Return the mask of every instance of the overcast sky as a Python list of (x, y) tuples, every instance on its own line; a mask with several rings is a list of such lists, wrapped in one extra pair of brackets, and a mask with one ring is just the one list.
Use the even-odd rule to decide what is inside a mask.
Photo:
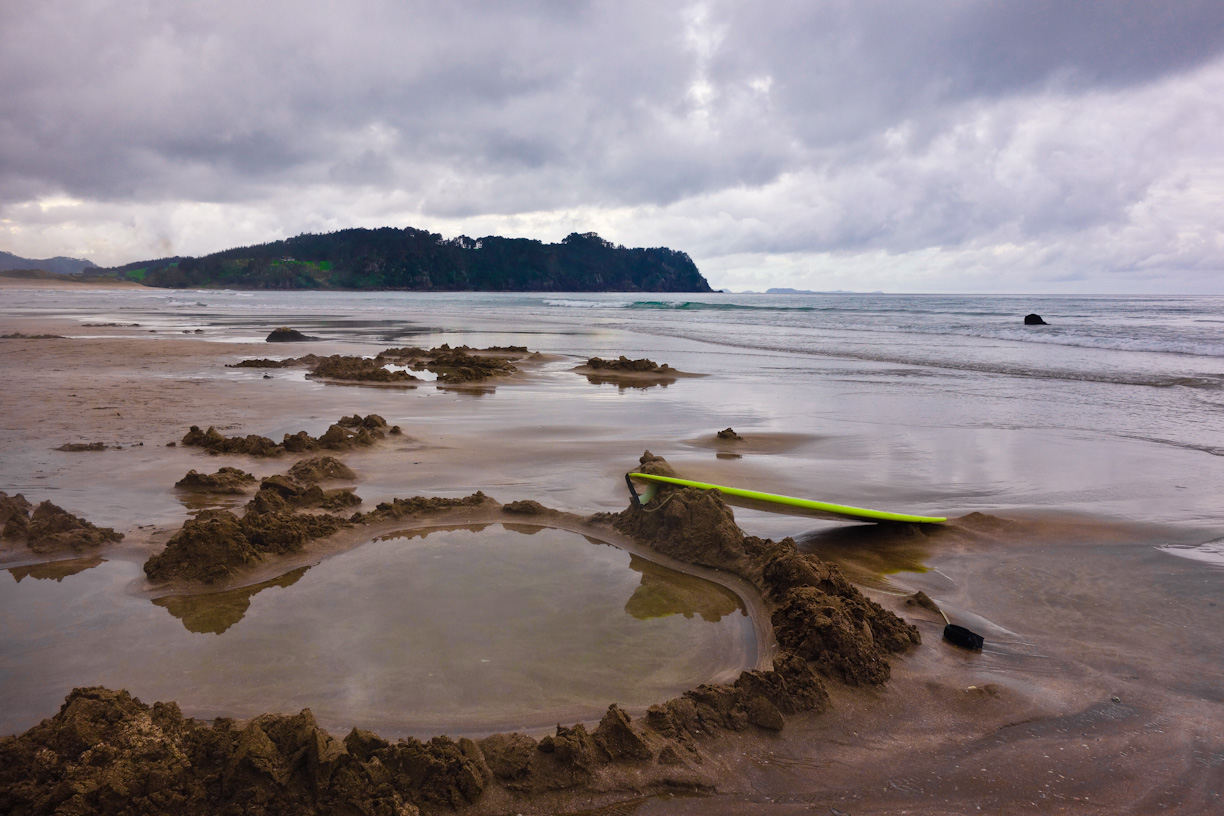
[(355, 226), (416, 226), (451, 236), (496, 234), (556, 241), (573, 231), (594, 231), (625, 246), (668, 246), (689, 252), (714, 287), (737, 290), (784, 286), (819, 290), (1224, 293), (1224, 3), (1219, 0), (868, 0), (785, 2), (442, 2), (262, 0), (4, 0), (0, 10), (0, 249), (28, 257), (75, 256), (106, 265), (176, 254), (199, 255), (239, 245)]

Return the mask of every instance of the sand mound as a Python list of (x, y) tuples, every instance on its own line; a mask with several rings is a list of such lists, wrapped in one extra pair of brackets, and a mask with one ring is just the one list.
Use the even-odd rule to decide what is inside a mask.
[(585, 367), (599, 371), (620, 372), (666, 374), (673, 370), (666, 363), (658, 364), (646, 358), (636, 359), (630, 359), (622, 355), (615, 360), (606, 360), (599, 357), (592, 357), (586, 362)]
[(332, 456), (320, 456), (303, 460), (292, 466), (288, 472), (288, 476), (295, 481), (302, 484), (311, 484), (329, 480), (353, 480), (357, 478), (356, 472)]
[(222, 581), (255, 566), (269, 556), (299, 552), (307, 541), (328, 536), (347, 526), (348, 522), (335, 516), (299, 514), (278, 492), (261, 490), (249, 504), (241, 519), (227, 510), (206, 510), (186, 522), (167, 543), (163, 551), (150, 557), (144, 566), (145, 575), (156, 584), (171, 581), (197, 581), (210, 584)]
[(31, 504), (20, 494), (10, 497), (0, 491), (0, 520), (3, 524), (2, 538), (24, 544), (33, 552), (41, 554), (87, 549), (122, 540), (123, 535), (110, 528), (101, 528), (64, 510), (48, 501), (44, 501), (31, 511)]
[(275, 360), (267, 358), (251, 359), (243, 360), (235, 364), (227, 364), (226, 367), (239, 368), (285, 368), (294, 366), (300, 364), (297, 358), (289, 358), (282, 360)]
[[(14, 516), (19, 516), (26, 522), (33, 507), (21, 493), (11, 496), (0, 490), (0, 529), (3, 529)], [(9, 533), (5, 532), (3, 536), (8, 537)]]
[(396, 499), (378, 504), (375, 510), (353, 518), (359, 523), (371, 523), (408, 518), (462, 508), (495, 508), (500, 506), (497, 501), (487, 496), (481, 490), (464, 498), (416, 497), (405, 499)]
[(632, 789), (633, 778), (617, 779), (617, 772), (665, 752), (672, 783), (703, 790), (712, 787), (710, 774), (683, 767), (687, 761), (670, 744), (659, 747), (660, 736), (636, 728), (622, 711), (613, 705), (592, 733), (579, 724), (538, 740), (519, 734), (497, 734), (478, 741), (437, 737), (425, 742), (410, 737), (393, 743), (356, 728), (340, 741), (318, 726), (309, 709), (292, 716), (262, 715), (241, 726), (225, 717), (208, 724), (185, 718), (174, 703), (146, 705), (126, 692), (95, 687), (74, 689), (57, 714), (19, 737), (0, 738), (0, 806), (5, 812), (178, 813), (405, 814), (459, 808), (477, 801), (489, 788), (500, 786), (519, 795), (567, 789), (592, 783), (598, 774), (601, 789)]
[(310, 378), (342, 381), (384, 383), (384, 384), (420, 382), (420, 379), (409, 372), (400, 370), (394, 371), (384, 368), (382, 363), (377, 360), (351, 356), (334, 355), (323, 359), (306, 375)]
[(66, 443), (54, 449), (62, 452), (89, 452), (106, 450), (108, 446), (102, 442), (93, 442), (91, 443)]
[(342, 418), (317, 439), (304, 431), (284, 435), (282, 443), (276, 443), (266, 437), (255, 435), (243, 437), (226, 437), (210, 426), (207, 431), (201, 431), (198, 426), (192, 426), (180, 442), (185, 446), (200, 447), (214, 454), (243, 454), (260, 457), (278, 456), (286, 452), (300, 453), (322, 449), (343, 450), (373, 445), (388, 434), (400, 434), (398, 425), (387, 429), (387, 423), (382, 417), (372, 414), (364, 418), (356, 415)]
[(237, 468), (229, 467), (223, 467), (211, 474), (202, 474), (193, 469), (174, 485), (176, 489), (221, 494), (239, 494), (244, 493), (246, 488), (256, 482), (256, 478), (251, 474)]
[(254, 456), (271, 456), (280, 455), (284, 449), (267, 437), (252, 435), (244, 437), (226, 437), (211, 426), (205, 431), (193, 425), (182, 439), (180, 444), (190, 447), (200, 447), (217, 454), (246, 454)]
[[(260, 481), (259, 488), (239, 516), (227, 510), (206, 510), (189, 520), (168, 541), (164, 549), (147, 560), (143, 568), (148, 579), (154, 583), (195, 582), (210, 584), (226, 581), (273, 558), (298, 553), (311, 541), (325, 538), (353, 525), (408, 518), (462, 508), (501, 506), (481, 492), (461, 499), (418, 497), (381, 503), (372, 511), (347, 518), (329, 514), (346, 511), (363, 501), (350, 489), (323, 490), (317, 482), (329, 478), (355, 478), (356, 473), (334, 458), (323, 456), (300, 461), (287, 473), (274, 475)], [(323, 445), (330, 434), (342, 439), (381, 437), (387, 422), (380, 416), (354, 416), (341, 418), (318, 442)], [(242, 484), (255, 481), (250, 475), (233, 468), (225, 468), (213, 475)], [(212, 481), (212, 477), (192, 473), (191, 481)], [(0, 507), (18, 506), (16, 498)], [(322, 510), (330, 513), (314, 514), (303, 510)]]
[(482, 381), (491, 377), (507, 375), (517, 370), (515, 366), (501, 358), (468, 354), (462, 350), (454, 350), (435, 355), (428, 363), (427, 368), (437, 374), (438, 383), (453, 384)]
[(466, 346), (454, 347), (444, 344), (433, 349), (414, 347), (386, 348), (372, 359), (356, 356), (334, 355), (327, 357), (313, 355), (279, 360), (263, 358), (244, 360), (226, 367), (239, 368), (283, 368), (295, 366), (310, 366), (309, 378), (341, 382), (361, 382), (393, 385), (397, 384), (412, 385), (422, 382), (420, 378), (405, 370), (392, 371), (384, 367), (390, 364), (410, 367), (416, 370), (428, 370), (437, 375), (437, 382), (443, 384), (460, 384), (485, 381), (490, 378), (513, 374), (517, 369), (510, 361), (528, 355), (526, 347), (509, 346), (473, 349)]

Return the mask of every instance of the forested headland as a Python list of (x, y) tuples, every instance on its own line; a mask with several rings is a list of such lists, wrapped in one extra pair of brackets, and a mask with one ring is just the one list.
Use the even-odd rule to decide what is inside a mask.
[(306, 234), (276, 242), (232, 249), (197, 258), (175, 257), (133, 263), (110, 269), (89, 269), (86, 275), (112, 277), (159, 287), (180, 288), (287, 289), (374, 289), (431, 291), (586, 291), (711, 292), (710, 286), (686, 253), (668, 248), (627, 248), (613, 244), (594, 233), (572, 233), (559, 243), (547, 244), (537, 240), (491, 236), (477, 239), (461, 236), (450, 239), (417, 228), (348, 229), (326, 234)]

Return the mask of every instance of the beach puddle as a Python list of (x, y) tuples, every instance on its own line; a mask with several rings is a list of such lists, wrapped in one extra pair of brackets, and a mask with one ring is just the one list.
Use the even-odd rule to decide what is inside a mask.
[(495, 524), (407, 531), (383, 538), (264, 583), (206, 595), (145, 598), (129, 594), (140, 565), (115, 559), (57, 569), (54, 580), (19, 580), (40, 575), (27, 571), (0, 585), (0, 698), (0, 734), (22, 731), (56, 708), (73, 686), (98, 685), (127, 689), (145, 701), (176, 700), (189, 715), (247, 717), (270, 711), (294, 713), (308, 706), (325, 727), (341, 733), (356, 725), (388, 736), (540, 729), (560, 723), (598, 719), (611, 701), (638, 710), (702, 682), (730, 680), (757, 661), (754, 628), (738, 597), (721, 586), (664, 568), (609, 545), (556, 528)]

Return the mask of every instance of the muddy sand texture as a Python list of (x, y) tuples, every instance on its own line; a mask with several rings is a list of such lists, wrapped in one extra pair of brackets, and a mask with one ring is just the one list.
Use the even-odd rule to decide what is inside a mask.
[(0, 535), (5, 541), (26, 546), (35, 553), (45, 554), (69, 551), (78, 552), (122, 540), (124, 535), (110, 528), (99, 527), (62, 509), (49, 501), (44, 501), (35, 508), (20, 494), (11, 497), (0, 490)]
[[(241, 725), (224, 717), (210, 724), (184, 718), (175, 703), (144, 704), (122, 691), (93, 688), (73, 690), (57, 715), (19, 736), (0, 739), (0, 811), (131, 813), (177, 812), (182, 813), (430, 813), (462, 808), (471, 812), (557, 811), (661, 791), (715, 792), (727, 770), (712, 752), (722, 734), (754, 728), (766, 733), (784, 729), (787, 716), (828, 707), (825, 679), (877, 686), (888, 678), (887, 656), (919, 642), (916, 630), (862, 596), (834, 567), (797, 552), (790, 538), (778, 543), (744, 535), (717, 494), (686, 488), (663, 490), (649, 505), (591, 517), (592, 524), (608, 524), (660, 552), (698, 564), (730, 570), (756, 585), (770, 607), (775, 636), (782, 647), (771, 670), (744, 671), (733, 684), (704, 684), (654, 706), (637, 722), (613, 704), (596, 728), (557, 726), (556, 733), (538, 740), (522, 733), (496, 734), (478, 740), (437, 737), (425, 742), (410, 738), (393, 743), (356, 728), (340, 741), (318, 727), (308, 709), (294, 716), (266, 714)], [(479, 493), (464, 500), (411, 499), (382, 504), (366, 518), (389, 520), (457, 501), (479, 506), (493, 501)], [(668, 463), (648, 453), (641, 458), (641, 470), (670, 476)], [(534, 502), (521, 502), (513, 510), (528, 516), (551, 512)]]
[(364, 418), (357, 415), (342, 418), (328, 428), (324, 434), (317, 438), (311, 436), (304, 431), (293, 434), (285, 434), (280, 444), (266, 437), (252, 434), (244, 437), (226, 437), (210, 425), (206, 432), (193, 425), (182, 439), (180, 444), (190, 447), (200, 447), (214, 454), (243, 454), (260, 457), (278, 456), (287, 452), (298, 453), (323, 449), (336, 450), (345, 450), (374, 444), (388, 434), (397, 435), (402, 432), (397, 425), (388, 429), (386, 421), (380, 416), (372, 414)]

